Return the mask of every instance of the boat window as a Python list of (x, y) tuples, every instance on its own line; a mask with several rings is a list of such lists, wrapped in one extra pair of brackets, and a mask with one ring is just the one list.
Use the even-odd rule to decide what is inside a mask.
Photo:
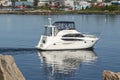
[(52, 29), (48, 27), (45, 27), (45, 30), (44, 35), (49, 36), (53, 35), (52, 34)]
[(81, 34), (65, 34), (67, 35), (63, 35), (62, 37), (85, 37)]
[(66, 38), (62, 39), (62, 40), (67, 41), (83, 41), (85, 40), (79, 39), (66, 39), (68, 38), (64, 39)]

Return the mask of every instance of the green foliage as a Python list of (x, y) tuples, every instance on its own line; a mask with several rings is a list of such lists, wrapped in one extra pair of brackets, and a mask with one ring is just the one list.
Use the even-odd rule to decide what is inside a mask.
[(102, 11), (102, 7), (94, 6), (91, 7), (86, 9), (86, 10), (93, 11)]
[(42, 6), (41, 9), (46, 10), (51, 10), (51, 8), (47, 6)]
[(40, 7), (36, 7), (33, 9), (39, 10), (37, 9), (44, 10), (51, 10), (50, 7), (46, 6), (42, 6)]
[(104, 6), (99, 6), (95, 5), (97, 6), (93, 6), (90, 8), (85, 9), (88, 11), (106, 11), (104, 10), (113, 11), (120, 11), (120, 6), (116, 5)]
[(106, 6), (106, 9), (110, 11), (115, 11), (120, 10), (120, 6), (114, 5), (110, 5), (112, 6)]
[(35, 8), (36, 7), (38, 6), (38, 4), (39, 0), (34, 0), (33, 4)]

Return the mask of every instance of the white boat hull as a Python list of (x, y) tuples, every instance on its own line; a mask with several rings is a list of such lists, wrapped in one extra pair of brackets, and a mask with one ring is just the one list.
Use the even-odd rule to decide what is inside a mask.
[(49, 40), (48, 38), (46, 43), (42, 43), (41, 39), (39, 43), (36, 47), (37, 49), (44, 50), (67, 50), (80, 49), (89, 49), (93, 48), (93, 47), (98, 40), (98, 38), (93, 39), (95, 38), (89, 40), (89, 38), (87, 41), (87, 39), (84, 41), (65, 41), (58, 38), (49, 38)]

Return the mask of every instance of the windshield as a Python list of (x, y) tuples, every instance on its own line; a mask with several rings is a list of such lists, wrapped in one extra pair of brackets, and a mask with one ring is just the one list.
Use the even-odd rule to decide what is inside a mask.
[(75, 29), (75, 23), (71, 21), (57, 21), (59, 22), (55, 22), (53, 25), (57, 27), (58, 30), (66, 30), (67, 29), (68, 30)]

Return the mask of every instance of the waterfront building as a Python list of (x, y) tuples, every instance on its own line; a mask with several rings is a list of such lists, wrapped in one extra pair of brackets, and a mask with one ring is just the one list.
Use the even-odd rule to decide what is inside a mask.
[(0, 0), (0, 6), (11, 6), (12, 4), (10, 0)]
[(120, 5), (120, 1), (111, 1), (112, 4), (116, 5)]
[(50, 0), (39, 0), (38, 5), (39, 6), (44, 6), (45, 4), (49, 4)]
[(58, 5), (63, 5), (63, 1), (65, 0), (39, 0), (38, 5), (39, 6), (45, 6), (47, 4), (53, 6), (57, 4)]
[(53, 9), (59, 6), (65, 6), (63, 7), (67, 10), (76, 10), (85, 9), (90, 6), (90, 3), (86, 2), (88, 1), (74, 0), (39, 0), (38, 6), (45, 6), (47, 4), (53, 8), (51, 9)]

